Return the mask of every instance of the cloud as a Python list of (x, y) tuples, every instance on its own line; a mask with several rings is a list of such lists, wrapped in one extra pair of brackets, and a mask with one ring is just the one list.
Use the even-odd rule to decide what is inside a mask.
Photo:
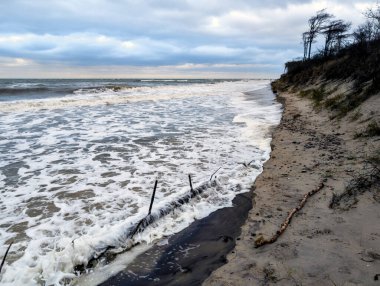
[(315, 1), (304, 3), (289, 3), (284, 7), (271, 7), (263, 6), (259, 8), (240, 10), (232, 9), (218, 16), (209, 17), (206, 24), (199, 29), (212, 34), (234, 37), (250, 37), (259, 42), (270, 40), (274, 44), (278, 44), (281, 42), (292, 42), (296, 39), (299, 39), (301, 33), (307, 29), (307, 20), (319, 10), (326, 8), (328, 12), (333, 14), (337, 17), (358, 24), (363, 21), (361, 13), (365, 8), (369, 6), (368, 3), (357, 2), (353, 5), (345, 3), (339, 3), (339, 1)]
[(107, 63), (112, 62), (123, 64), (137, 64), (139, 63), (167, 61), (171, 56), (182, 52), (180, 48), (165, 41), (159, 41), (146, 38), (139, 38), (128, 40), (123, 40), (104, 35), (85, 33), (77, 33), (65, 35), (56, 35), (46, 34), (42, 35), (32, 34), (6, 35), (0, 36), (0, 54), (15, 57), (28, 57), (34, 59), (43, 61), (47, 59), (53, 61), (59, 60), (75, 64), (87, 64), (87, 61), (91, 61), (95, 64), (99, 64), (103, 61)]
[(259, 64), (200, 64), (188, 63), (180, 65), (146, 66), (132, 66), (134, 65), (122, 66), (118, 65), (85, 66), (74, 67), (59, 63), (54, 63), (47, 65), (23, 59), (5, 58), (0, 58), (0, 65), (3, 67), (0, 70), (0, 77), (4, 78), (20, 78), (19, 72), (21, 67), (23, 71), (23, 77), (36, 78), (130, 78), (223, 78), (229, 78), (233, 77), (242, 78), (273, 78), (273, 75), (277, 68), (277, 65)]
[(115, 65), (150, 65), (179, 64), (190, 61), (194, 62), (213, 63), (223, 62), (228, 63), (262, 62), (262, 59), (271, 60), (278, 60), (278, 56), (282, 54), (282, 50), (272, 50), (270, 57), (264, 56), (270, 49), (262, 49), (251, 47), (245, 47), (241, 48), (218, 45), (204, 45), (193, 47), (184, 46), (172, 44), (167, 41), (160, 41), (147, 38), (140, 38), (124, 40), (104, 35), (83, 33), (78, 33), (60, 36), (47, 34), (41, 35), (32, 34), (8, 35), (0, 36), (0, 53), (4, 56), (18, 58), (29, 58), (34, 60), (43, 62), (50, 61), (60, 61), (74, 65), (98, 65), (104, 63)]
[(198, 46), (191, 50), (192, 53), (197, 55), (212, 56), (233, 57), (237, 55), (241, 54), (242, 50), (240, 49), (235, 48), (231, 48), (224, 46), (216, 46), (206, 45), (204, 46)]
[(0, 1), (0, 57), (12, 59), (23, 59), (41, 64), (37, 68), (59, 63), (68, 66), (78, 67), (123, 66), (146, 66), (150, 67), (181, 66), (188, 64), (203, 65), (208, 68), (225, 65), (226, 70), (230, 65), (269, 65), (276, 74), (280, 73), (284, 62), (302, 54), (300, 34), (307, 29), (307, 19), (318, 10), (325, 8), (339, 18), (351, 21), (355, 25), (363, 21), (362, 12), (374, 3), (369, 1), (317, 0), (308, 1), (302, 0), (285, 1), (275, 0), (264, 1), (252, 0), (211, 0), (207, 1), (199, 0), (188, 1), (184, 0), (147, 0), (143, 1), (127, 0), (108, 1), (104, 0), (33, 0)]
[(3, 67), (8, 67), (12, 68), (17, 67), (24, 67), (33, 64), (33, 61), (27, 59), (19, 58), (0, 58), (0, 65)]

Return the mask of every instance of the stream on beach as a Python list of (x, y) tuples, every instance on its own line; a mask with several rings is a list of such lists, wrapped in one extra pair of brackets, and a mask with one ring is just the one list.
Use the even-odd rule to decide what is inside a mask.
[[(0, 258), (5, 252), (9, 244), (13, 243), (0, 276), (0, 285), (19, 285), (86, 284), (75, 266), (84, 265), (111, 245), (113, 253), (123, 253), (126, 262), (132, 260), (137, 251), (125, 251), (131, 244), (125, 232), (147, 215), (155, 180), (159, 180), (152, 213), (157, 212), (189, 191), (189, 173), (195, 187), (207, 184), (212, 174), (214, 183), (208, 185), (204, 192), (159, 220), (134, 237), (133, 241), (144, 248), (155, 242), (159, 242), (190, 225), (194, 220), (203, 218), (218, 209), (231, 206), (235, 195), (248, 191), (270, 154), (271, 129), (280, 122), (281, 107), (270, 90), (269, 80), (6, 80), (1, 79), (0, 87)], [(94, 268), (85, 270), (87, 277), (95, 273), (116, 271), (100, 261)]]

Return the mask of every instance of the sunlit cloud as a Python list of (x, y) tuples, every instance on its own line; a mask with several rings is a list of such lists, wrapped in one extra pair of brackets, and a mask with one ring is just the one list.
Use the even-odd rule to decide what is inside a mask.
[(0, 58), (0, 65), (4, 67), (23, 67), (34, 64), (33, 63), (33, 61), (28, 59), (18, 58)]

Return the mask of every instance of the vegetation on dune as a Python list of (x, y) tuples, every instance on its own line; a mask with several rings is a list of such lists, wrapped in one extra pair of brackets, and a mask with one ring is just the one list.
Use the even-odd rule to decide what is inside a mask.
[[(286, 72), (279, 80), (272, 82), (273, 91), (283, 91), (288, 90), (298, 92), (300, 96), (311, 98), (315, 106), (319, 108), (323, 107), (335, 112), (336, 117), (343, 117), (349, 112), (353, 110), (370, 97), (380, 92), (380, 3), (374, 8), (369, 10), (365, 13), (366, 21), (350, 32), (351, 24), (342, 20), (337, 20), (325, 10), (318, 11), (316, 15), (309, 19), (309, 30), (302, 34), (304, 54), (302, 59), (290, 61), (285, 64)], [(343, 93), (339, 93), (334, 90), (328, 90), (327, 84), (335, 81), (351, 83), (350, 88)], [(323, 47), (311, 55), (312, 47), (318, 37), (323, 39)]]
[(380, 156), (376, 155), (367, 159), (365, 165), (361, 171), (353, 174), (351, 179), (348, 183), (345, 189), (341, 194), (335, 194), (334, 192), (329, 205), (330, 208), (334, 209), (338, 208), (342, 210), (347, 210), (349, 209), (358, 202), (358, 197), (365, 192), (372, 191), (374, 200), (379, 202), (380, 171), (379, 164), (379, 157)]
[(373, 120), (367, 125), (365, 129), (360, 132), (357, 132), (355, 135), (356, 138), (363, 137), (367, 137), (380, 136), (380, 127), (375, 120)]

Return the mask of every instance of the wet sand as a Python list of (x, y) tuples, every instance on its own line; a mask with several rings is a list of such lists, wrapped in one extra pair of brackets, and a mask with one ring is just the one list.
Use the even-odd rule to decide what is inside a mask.
[(226, 263), (226, 255), (233, 250), (236, 240), (240, 233), (242, 225), (246, 219), (248, 212), (252, 206), (252, 199), (253, 191), (236, 196), (233, 202), (233, 207), (221, 209), (214, 212), (204, 219), (198, 220), (185, 229), (169, 238), (168, 244), (164, 245), (155, 245), (146, 252), (139, 256), (122, 271), (102, 284), (103, 286), (120, 285), (200, 285), (210, 274), (214, 270)]

